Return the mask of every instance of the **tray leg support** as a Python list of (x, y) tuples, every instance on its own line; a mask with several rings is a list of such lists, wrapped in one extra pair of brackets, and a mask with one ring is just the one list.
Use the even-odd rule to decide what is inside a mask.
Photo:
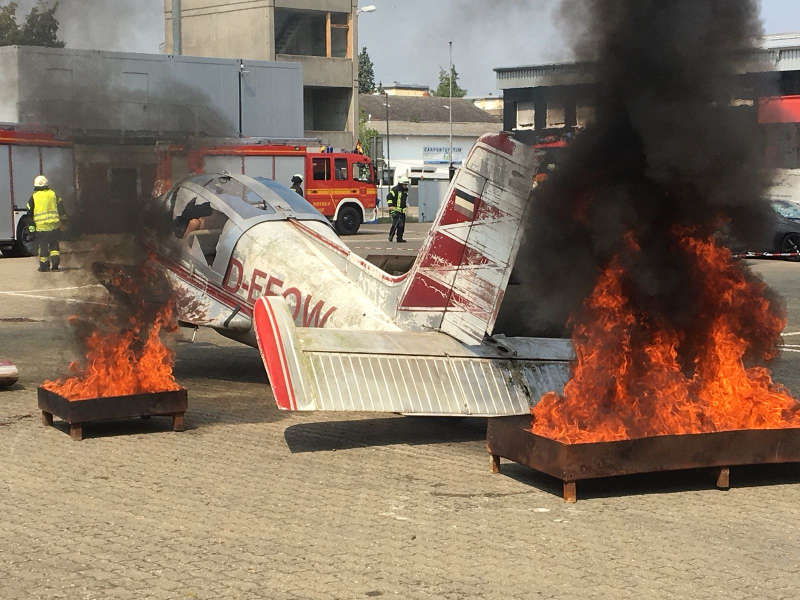
[(69, 430), (70, 436), (73, 441), (81, 441), (83, 438), (82, 428), (82, 424), (78, 423), (69, 423)]
[(576, 481), (563, 481), (563, 498), (565, 502), (571, 503), (575, 503), (577, 500), (577, 496)]
[(179, 413), (172, 416), (173, 421), (172, 424), (173, 431), (180, 432), (184, 431), (184, 413)]
[(492, 454), (490, 457), (490, 467), (492, 473), (500, 473), (500, 456)]
[(722, 467), (719, 471), (717, 479), (716, 485), (719, 489), (726, 490), (730, 488), (730, 467)]
[(53, 424), (53, 414), (46, 411), (41, 411), (41, 419), (42, 425), (47, 426), (52, 426)]

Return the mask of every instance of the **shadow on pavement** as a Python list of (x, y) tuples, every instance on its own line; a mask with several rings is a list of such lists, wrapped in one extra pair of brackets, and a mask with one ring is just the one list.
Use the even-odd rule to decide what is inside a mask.
[[(725, 493), (715, 487), (718, 469), (708, 468), (621, 476), (581, 481), (577, 482), (578, 501), (637, 495), (674, 493), (713, 490)], [(734, 494), (736, 488), (783, 485), (800, 483), (800, 463), (788, 464), (754, 465), (731, 467), (730, 478), (731, 490)], [(563, 489), (561, 480), (504, 459), (501, 465), (501, 476), (507, 476), (521, 483), (532, 486), (561, 498)]]
[[(106, 421), (83, 424), (82, 430), (84, 441), (93, 438), (100, 438), (170, 432), (180, 436), (184, 432), (172, 432), (172, 418), (155, 416), (148, 419), (136, 418), (114, 421)], [(69, 433), (69, 426), (67, 422), (56, 418), (52, 427), (65, 435), (65, 442), (70, 442)], [(185, 430), (189, 431), (192, 427), (186, 426)]]
[(199, 377), (205, 379), (210, 379), (243, 383), (267, 383), (267, 376), (262, 362), (257, 350), (246, 346), (228, 346), (222, 347), (208, 342), (181, 342), (176, 349), (176, 359), (174, 373), (177, 379)]
[(478, 441), (486, 438), (486, 419), (472, 418), (402, 417), (402, 416), (345, 421), (329, 421), (299, 424), (288, 427), (285, 431), (284, 436), (290, 451), (294, 453), (337, 450), (344, 449), (402, 444), (415, 445)]

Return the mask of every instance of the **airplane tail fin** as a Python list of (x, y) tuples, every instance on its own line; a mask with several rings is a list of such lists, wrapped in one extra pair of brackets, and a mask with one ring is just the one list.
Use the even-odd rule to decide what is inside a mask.
[(411, 271), (397, 306), (397, 322), (407, 326), (421, 323), (446, 333), (467, 344), (479, 344), (486, 334), (491, 334), (521, 241), (524, 219), (530, 200), (530, 194), (540, 152), (515, 140), (505, 133), (482, 136), (472, 148), (466, 161), (453, 180), (435, 221)]

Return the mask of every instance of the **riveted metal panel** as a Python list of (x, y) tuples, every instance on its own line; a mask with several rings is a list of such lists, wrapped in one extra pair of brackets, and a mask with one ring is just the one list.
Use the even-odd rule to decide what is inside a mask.
[(245, 61), (242, 66), (241, 92), (242, 110), (242, 133), (246, 136), (265, 136), (291, 138), (300, 138), (304, 136), (302, 69), (299, 63), (286, 62), (272, 63)]
[(515, 361), (479, 358), (451, 358), (396, 356), (381, 359), (368, 355), (339, 352), (304, 352), (308, 360), (312, 394), (311, 404), (314, 410), (396, 412), (411, 414), (456, 414), (490, 416), (528, 413), (532, 405), (536, 404), (544, 393), (551, 391), (561, 392), (569, 374), (569, 364), (564, 362)]

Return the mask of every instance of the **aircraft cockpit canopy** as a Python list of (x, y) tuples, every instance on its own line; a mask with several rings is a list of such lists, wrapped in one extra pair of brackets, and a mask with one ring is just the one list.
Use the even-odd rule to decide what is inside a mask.
[(279, 220), (290, 218), (301, 220), (316, 220), (329, 223), (323, 215), (301, 196), (285, 186), (265, 177), (253, 177), (223, 173), (224, 174), (204, 174), (191, 177), (187, 181), (202, 187), (226, 204), (244, 220), (255, 218), (259, 220)]
[(221, 277), (227, 267), (232, 250), (243, 233), (258, 224), (289, 219), (321, 222), (330, 227), (330, 222), (305, 199), (292, 190), (270, 179), (223, 173), (194, 175), (183, 180), (168, 193), (165, 201), (174, 234), (183, 244), (186, 254), (197, 266), (210, 268), (209, 276)]

